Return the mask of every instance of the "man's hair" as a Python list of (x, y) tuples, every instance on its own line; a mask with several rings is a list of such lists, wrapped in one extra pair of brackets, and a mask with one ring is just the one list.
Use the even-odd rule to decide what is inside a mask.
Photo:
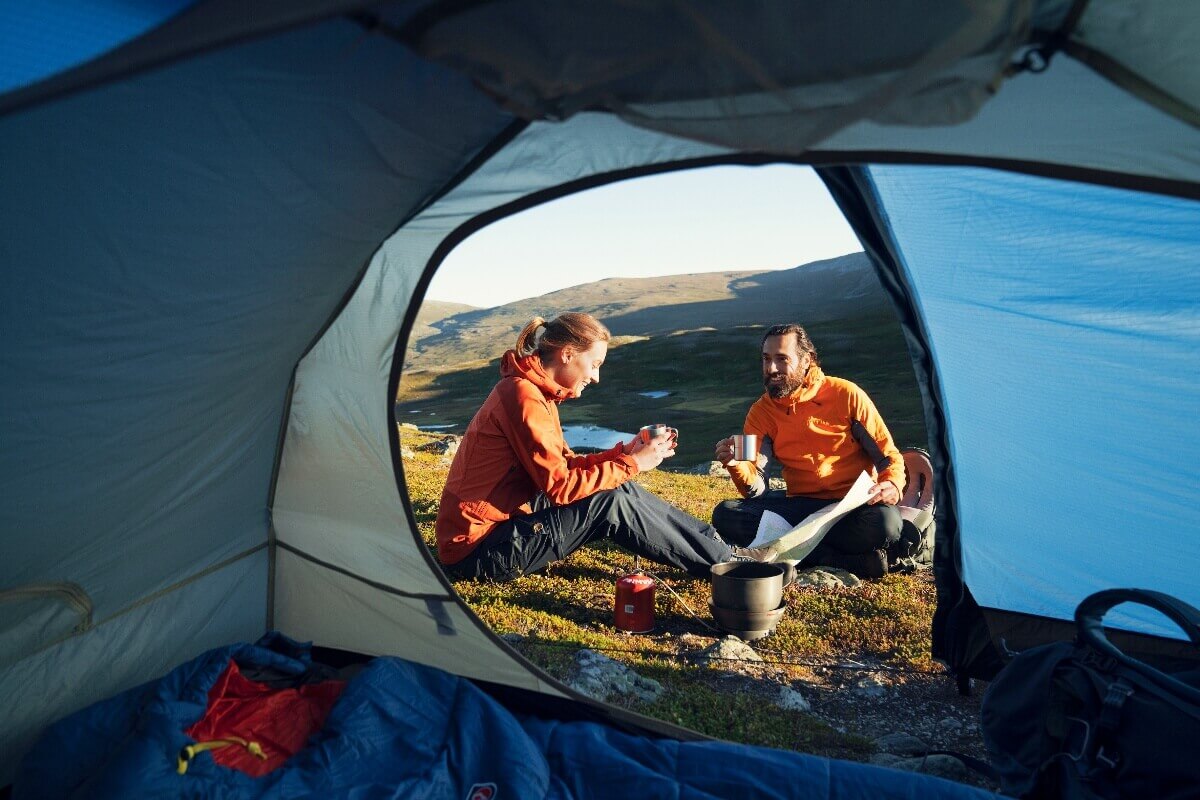
[(800, 325), (792, 323), (772, 325), (765, 333), (760, 344), (764, 344), (768, 337), (794, 335), (797, 349), (800, 355), (808, 354), (813, 364), (819, 365), (819, 358), (815, 348), (805, 329)]
[(536, 352), (543, 357), (547, 357), (569, 345), (581, 351), (586, 351), (598, 340), (608, 341), (611, 335), (609, 331), (601, 322), (591, 315), (583, 312), (566, 312), (549, 321), (536, 317), (526, 324), (518, 336), (515, 348), (519, 356), (531, 355)]

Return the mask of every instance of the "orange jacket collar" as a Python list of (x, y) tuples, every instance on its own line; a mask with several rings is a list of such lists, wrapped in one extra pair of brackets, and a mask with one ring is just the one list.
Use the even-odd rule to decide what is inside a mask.
[(538, 387), (549, 400), (559, 402), (576, 396), (557, 383), (546, 372), (537, 353), (527, 356), (519, 357), (514, 350), (509, 350), (502, 356), (500, 369), (502, 377), (518, 377), (526, 379)]

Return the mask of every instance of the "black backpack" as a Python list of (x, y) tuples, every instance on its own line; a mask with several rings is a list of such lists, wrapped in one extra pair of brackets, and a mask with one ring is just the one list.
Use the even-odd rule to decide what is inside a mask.
[(1192, 667), (1169, 674), (1128, 656), (1107, 640), (1101, 621), (1110, 608), (1129, 601), (1159, 610), (1187, 633), (1193, 655), (1200, 656), (1200, 611), (1163, 593), (1134, 589), (1112, 589), (1093, 594), (1080, 603), (1075, 614), (1077, 640), (1033, 647), (1016, 655), (995, 678), (983, 698), (981, 711), (984, 742), (993, 767), (999, 772), (1003, 792), (1022, 798), (1065, 798), (1075, 800), (1131, 798), (1161, 800), (1200, 797), (1200, 670)]

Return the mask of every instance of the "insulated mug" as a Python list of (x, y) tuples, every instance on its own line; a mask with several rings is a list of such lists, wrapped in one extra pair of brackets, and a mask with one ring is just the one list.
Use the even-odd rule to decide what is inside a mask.
[(657, 437), (667, 433), (674, 439), (678, 439), (678, 433), (677, 429), (661, 424), (650, 424), (639, 429), (639, 436), (644, 442), (648, 443)]
[(733, 435), (733, 449), (735, 461), (756, 461), (758, 456), (758, 435)]

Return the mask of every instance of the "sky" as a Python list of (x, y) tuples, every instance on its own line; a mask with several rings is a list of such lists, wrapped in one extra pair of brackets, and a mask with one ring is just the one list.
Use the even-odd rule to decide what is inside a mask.
[(643, 277), (717, 271), (782, 269), (863, 249), (812, 168), (790, 165), (760, 167), (721, 166), (639, 178), (581, 192), (505, 218), (475, 233), (452, 251), (435, 274), (425, 298), (489, 307), (611, 277)]

